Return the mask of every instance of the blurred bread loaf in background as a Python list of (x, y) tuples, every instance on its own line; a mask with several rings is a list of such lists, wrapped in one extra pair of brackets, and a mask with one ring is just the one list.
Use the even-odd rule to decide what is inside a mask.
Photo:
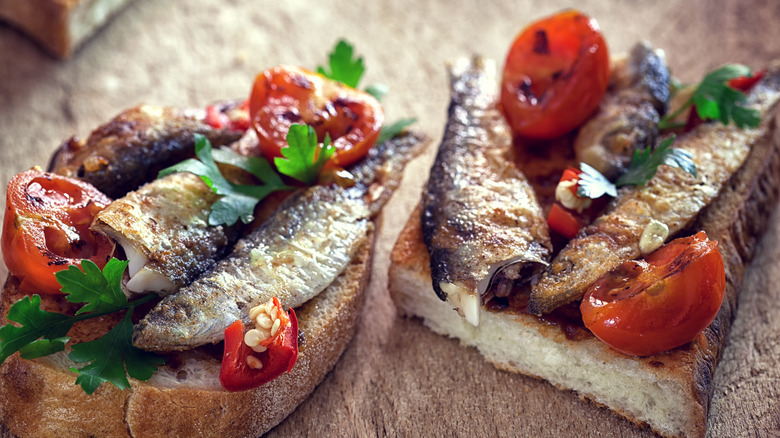
[(0, 21), (3, 21), (20, 30), (36, 41), (41, 47), (54, 56), (64, 59), (70, 57), (81, 44), (94, 34), (116, 14), (133, 0), (0, 0)]

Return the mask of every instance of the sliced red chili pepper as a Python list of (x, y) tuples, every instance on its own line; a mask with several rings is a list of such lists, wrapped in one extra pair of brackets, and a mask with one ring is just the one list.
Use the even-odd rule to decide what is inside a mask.
[[(563, 181), (579, 181), (579, 175), (583, 172), (573, 167), (568, 167), (564, 172), (559, 181), (559, 183)], [(578, 185), (573, 185), (570, 189), (574, 195), (578, 195)]]
[[(258, 387), (293, 369), (298, 357), (298, 323), (294, 310), (289, 308), (289, 314), (283, 310), (277, 298), (274, 296), (272, 305), (276, 310), (277, 317), (279, 321), (279, 328), (276, 334), (260, 341), (258, 345), (267, 350), (260, 352), (256, 351), (245, 342), (245, 327), (242, 321), (238, 320), (225, 330), (225, 337), (223, 357), (219, 377), (222, 386), (229, 391), (241, 391)], [(250, 362), (261, 365), (253, 367)]]
[(11, 273), (21, 278), (21, 289), (30, 293), (59, 294), (61, 288), (53, 273), (66, 269), (71, 265), (81, 266), (81, 259), (89, 259), (102, 268), (113, 254), (115, 243), (103, 235), (88, 229), (96, 215), (112, 200), (89, 183), (34, 169), (17, 174), (10, 180), (7, 190), (7, 198), (2, 237), (2, 249), (5, 263)]
[(227, 106), (223, 104), (210, 105), (206, 107), (206, 113), (205, 122), (210, 126), (216, 129), (228, 129), (234, 131), (244, 131), (248, 130), (250, 126), (249, 111), (249, 104), (247, 99), (241, 105), (235, 106), (231, 105)]
[(743, 76), (732, 79), (728, 81), (728, 86), (737, 90), (745, 92), (749, 91), (754, 85), (764, 77), (766, 70), (761, 70), (763, 71), (758, 72), (751, 76)]
[(549, 228), (568, 239), (574, 238), (580, 229), (584, 225), (574, 214), (557, 203), (554, 203), (551, 208), (550, 212), (547, 219)]

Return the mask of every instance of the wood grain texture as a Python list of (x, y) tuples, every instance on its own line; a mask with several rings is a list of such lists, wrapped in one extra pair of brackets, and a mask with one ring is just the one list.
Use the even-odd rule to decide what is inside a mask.
[[(217, 100), (247, 95), (255, 73), (281, 62), (316, 67), (339, 36), (354, 42), (369, 68), (363, 84), (384, 83), (391, 89), (384, 102), (389, 121), (414, 115), (420, 129), (438, 139), (444, 129), (448, 91), (444, 61), (475, 52), (502, 62), (512, 38), (529, 21), (571, 5), (562, 1), (534, 2), (525, 0), (425, 2), (406, 0), (365, 2), (333, 1), (263, 2), (244, 0), (203, 0), (199, 2), (164, 2), (137, 0), (66, 62), (53, 60), (14, 29), (0, 24), (0, 180), (4, 185), (13, 174), (37, 164), (44, 167), (52, 150), (70, 135), (86, 136), (90, 130), (124, 109), (143, 103), (198, 107)], [(386, 291), (388, 253), (400, 229), (416, 202), (433, 158), (433, 148), (408, 168), (403, 186), (384, 212), (366, 306), (356, 335), (338, 365), (305, 403), (268, 436), (653, 436), (608, 412), (546, 383), (493, 369), (473, 350), (429, 332), (419, 321), (398, 318)], [(597, 18), (613, 53), (624, 52), (639, 38), (665, 49), (674, 74), (686, 81), (694, 81), (707, 70), (727, 62), (740, 62), (759, 67), (780, 56), (780, 2), (755, 0), (691, 1), (591, 1), (576, 2), (577, 7)], [(713, 437), (750, 436), (780, 436), (780, 250), (780, 226), (776, 210), (748, 273), (729, 344), (717, 374), (708, 430)]]

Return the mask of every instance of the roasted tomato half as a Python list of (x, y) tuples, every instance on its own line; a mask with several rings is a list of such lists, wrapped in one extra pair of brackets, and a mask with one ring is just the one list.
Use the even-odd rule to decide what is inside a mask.
[(21, 288), (26, 291), (47, 294), (60, 294), (60, 286), (53, 273), (66, 269), (71, 265), (80, 266), (82, 259), (89, 259), (102, 268), (114, 253), (115, 244), (103, 235), (88, 229), (95, 215), (112, 201), (90, 184), (77, 180), (37, 170), (29, 170), (14, 176), (8, 184), (7, 197), (2, 236), (2, 250), (5, 263), (11, 273), (21, 278)]
[(522, 31), (515, 39), (508, 53), (503, 73), (500, 102), (504, 113), (514, 133), (521, 137), (544, 139), (559, 137), (573, 130), (585, 121), (597, 108), (609, 82), (609, 57), (606, 43), (595, 20), (576, 10), (567, 10), (532, 24)]
[(251, 122), (258, 135), (260, 146), (264, 156), (270, 160), (282, 156), (280, 150), (287, 146), (286, 137), (291, 124), (308, 124), (314, 128), (321, 143), (327, 134), (336, 150), (332, 160), (335, 165), (343, 167), (356, 161), (365, 155), (378, 138), (384, 119), (384, 114), (380, 104), (373, 96), (305, 69), (289, 66), (279, 66), (263, 72), (256, 77), (249, 102)]
[(692, 340), (713, 321), (721, 306), (725, 289), (725, 272), (722, 258), (716, 242), (708, 239), (706, 233), (702, 231), (695, 235), (677, 239), (663, 246), (643, 259), (624, 263), (595, 282), (586, 293), (580, 307), (584, 324), (596, 337), (617, 350), (627, 354), (642, 356), (654, 354), (680, 346)]

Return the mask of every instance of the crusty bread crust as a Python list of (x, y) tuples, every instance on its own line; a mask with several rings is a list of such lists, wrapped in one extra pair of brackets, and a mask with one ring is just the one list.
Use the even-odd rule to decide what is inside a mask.
[(67, 58), (88, 38), (93, 34), (113, 16), (132, 0), (0, 0), (0, 19), (7, 21), (26, 33), (40, 44), (46, 50), (53, 55), (60, 58)]
[(780, 133), (777, 128), (777, 111), (772, 111), (762, 139), (754, 146), (747, 160), (712, 205), (699, 216), (693, 230), (704, 229), (719, 245), (726, 268), (726, 294), (720, 312), (712, 324), (692, 342), (676, 349), (648, 357), (629, 356), (616, 352), (588, 333), (583, 339), (568, 339), (558, 326), (544, 322), (532, 315), (490, 310), (483, 312), (483, 320), (478, 327), (469, 326), (449, 305), (437, 299), (432, 289), (428, 255), (421, 235), (419, 208), (413, 212), (393, 249), (389, 274), (389, 292), (402, 314), (419, 317), (435, 332), (459, 339), (465, 345), (476, 347), (484, 357), (498, 368), (543, 379), (562, 389), (575, 390), (581, 397), (607, 407), (635, 424), (648, 426), (661, 435), (701, 437), (705, 434), (715, 368), (721, 356), (735, 312), (745, 266), (749, 263), (777, 200), (780, 187)]
[[(301, 334), (298, 360), (292, 371), (254, 390), (230, 393), (221, 388), (218, 381), (220, 358), (211, 351), (192, 351), (175, 356), (147, 382), (131, 381), (132, 389), (123, 391), (109, 384), (102, 385), (90, 396), (74, 384), (76, 375), (67, 369), (72, 365), (64, 353), (37, 360), (22, 360), (15, 353), (0, 366), (0, 420), (10, 432), (20, 437), (88, 437), (92, 436), (133, 437), (236, 437), (259, 436), (278, 424), (303, 402), (333, 367), (353, 336), (364, 299), (364, 292), (369, 280), (374, 238), (373, 228), (366, 242), (359, 250), (346, 270), (323, 292), (296, 310)], [(13, 294), (17, 283), (12, 279), (7, 282), (5, 294)], [(7, 313), (8, 300), (3, 300), (2, 313)]]

